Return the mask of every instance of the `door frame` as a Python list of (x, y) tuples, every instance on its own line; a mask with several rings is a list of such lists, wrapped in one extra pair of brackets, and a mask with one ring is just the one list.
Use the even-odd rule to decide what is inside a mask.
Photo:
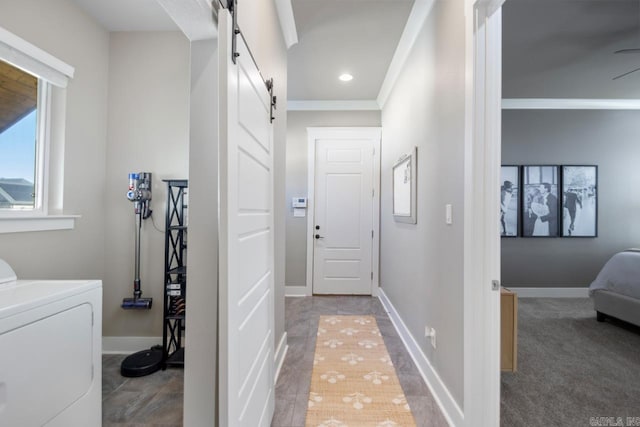
[(304, 295), (311, 296), (313, 292), (314, 242), (312, 237), (314, 233), (315, 217), (315, 188), (316, 140), (321, 139), (351, 139), (356, 138), (373, 140), (374, 149), (373, 164), (373, 221), (372, 225), (374, 232), (372, 248), (372, 262), (373, 278), (371, 286), (371, 296), (378, 296), (379, 278), (380, 227), (380, 175), (381, 171), (380, 160), (380, 155), (382, 131), (382, 127), (307, 127), (308, 143), (308, 178), (307, 201), (307, 248), (306, 283), (304, 289)]
[(500, 292), (493, 289), (495, 281), (499, 286), (500, 272), (501, 240), (498, 226), (499, 210), (499, 189), (501, 153), (502, 16), (501, 7), (505, 0), (467, 0), (465, 4), (466, 32), (465, 145), (464, 286), (464, 426), (498, 426), (500, 421)]

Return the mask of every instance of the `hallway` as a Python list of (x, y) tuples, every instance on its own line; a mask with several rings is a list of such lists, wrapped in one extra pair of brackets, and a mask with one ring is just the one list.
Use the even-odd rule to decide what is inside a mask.
[(289, 348), (276, 385), (276, 406), (272, 427), (304, 427), (319, 317), (323, 315), (371, 315), (375, 317), (404, 392), (418, 427), (447, 426), (446, 422), (433, 398), (378, 298), (362, 296), (315, 296), (311, 297), (287, 297), (285, 301), (285, 318), (288, 344)]

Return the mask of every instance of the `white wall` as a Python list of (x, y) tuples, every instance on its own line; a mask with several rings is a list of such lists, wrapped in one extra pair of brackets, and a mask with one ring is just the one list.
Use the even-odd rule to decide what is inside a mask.
[(189, 343), (185, 355), (184, 392), (184, 426), (200, 426), (213, 425), (216, 418), (217, 329), (218, 285), (218, 143), (218, 69), (217, 40), (204, 40), (191, 43), (191, 94), (189, 160), (189, 246), (188, 269), (188, 301), (186, 339)]
[(72, 2), (65, 0), (1, 0), (0, 5), (0, 26), (75, 67), (75, 77), (71, 79), (66, 92), (66, 114), (64, 147), (60, 147), (65, 162), (52, 165), (54, 174), (63, 173), (62, 199), (65, 213), (82, 215), (73, 230), (8, 234), (0, 234), (0, 256), (12, 265), (20, 278), (68, 279), (103, 279), (105, 246), (105, 164), (104, 160), (106, 151), (109, 41), (109, 34), (77, 8)]
[[(464, 68), (465, 36), (463, 1), (436, 2), (419, 36), (408, 60), (382, 112), (383, 140), (382, 144), (381, 203), (381, 286), (397, 310), (424, 353), (459, 405), (463, 404), (463, 226), (465, 93)], [(401, 155), (409, 152), (413, 146), (418, 146), (417, 187), (417, 224), (413, 225), (394, 222), (392, 215), (391, 166)], [(435, 328), (437, 333), (437, 350), (431, 347), (424, 335), (425, 325)], [(445, 204), (453, 204), (453, 225), (445, 225)]]
[(307, 261), (306, 253), (307, 247), (307, 218), (293, 217), (293, 209), (291, 205), (292, 197), (308, 195), (308, 152), (307, 127), (358, 126), (381, 126), (381, 111), (289, 111), (287, 124), (286, 185), (285, 211), (286, 219), (286, 270), (285, 285), (290, 286), (305, 286)]
[[(99, 195), (105, 202), (106, 224), (103, 324), (103, 336), (162, 336), (164, 243), (164, 230), (166, 199), (166, 185), (161, 179), (188, 179), (190, 74), (189, 43), (181, 32), (123, 32), (111, 34), (110, 47), (108, 119), (108, 138), (106, 162), (106, 190)], [(131, 297), (134, 274), (134, 244), (135, 218), (132, 203), (127, 200), (128, 172), (153, 172), (153, 219), (159, 230), (155, 229), (150, 218), (144, 221), (141, 236), (141, 277), (143, 296), (154, 298), (152, 310), (123, 310), (120, 305), (124, 297)]]

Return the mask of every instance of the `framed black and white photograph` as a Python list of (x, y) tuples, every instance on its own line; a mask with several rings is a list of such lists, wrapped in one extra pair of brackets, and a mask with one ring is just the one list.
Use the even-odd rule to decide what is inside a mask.
[(417, 207), (416, 201), (417, 193), (417, 180), (416, 176), (417, 170), (417, 147), (414, 147), (411, 152), (404, 155), (392, 166), (393, 211), (394, 221), (413, 224), (417, 224), (417, 215), (416, 217)]
[(500, 193), (500, 232), (502, 237), (517, 237), (519, 230), (519, 220), (520, 216), (519, 211), (520, 206), (519, 201), (520, 185), (519, 174), (520, 166), (506, 165), (501, 166)]
[(560, 235), (559, 220), (560, 201), (559, 196), (560, 185), (559, 176), (559, 166), (538, 165), (522, 166), (522, 184), (523, 188), (522, 201), (522, 237), (556, 237)]
[(569, 237), (597, 237), (597, 166), (591, 165), (562, 165), (563, 196), (562, 201), (562, 236)]

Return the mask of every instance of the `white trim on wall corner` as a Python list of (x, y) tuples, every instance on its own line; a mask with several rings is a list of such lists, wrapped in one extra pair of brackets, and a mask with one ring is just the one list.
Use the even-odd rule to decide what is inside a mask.
[(640, 110), (640, 100), (636, 99), (571, 99), (567, 98), (563, 99), (539, 98), (502, 98), (502, 110), (523, 109), (564, 109), (587, 110)]
[(148, 349), (156, 345), (162, 345), (162, 337), (142, 337), (120, 336), (102, 336), (102, 354), (129, 354)]
[(286, 356), (288, 349), (287, 338), (287, 334), (286, 330), (283, 334), (278, 346), (274, 355), (275, 376), (274, 385), (277, 381)]
[(376, 100), (287, 100), (287, 110), (290, 111), (378, 111), (381, 109)]
[(196, 41), (217, 38), (217, 23), (212, 18), (213, 10), (212, 3), (206, 0), (157, 0), (159, 4), (190, 41)]
[(554, 288), (542, 287), (515, 287), (507, 286), (508, 289), (516, 293), (519, 298), (589, 298), (589, 287), (564, 287), (560, 288), (558, 287)]
[(464, 426), (464, 417), (463, 412), (444, 383), (423, 352), (403, 321), (399, 314), (386, 295), (382, 288), (378, 289), (378, 297), (385, 309), (389, 313), (389, 317), (428, 387), (441, 410), (448, 424), (452, 426)]
[(275, 3), (283, 36), (287, 49), (298, 43), (298, 38), (294, 15), (291, 0), (275, 0)]
[(391, 61), (378, 95), (377, 102), (381, 110), (387, 101), (401, 73), (421, 30), (435, 3), (435, 0), (421, 0), (415, 1), (396, 49)]

